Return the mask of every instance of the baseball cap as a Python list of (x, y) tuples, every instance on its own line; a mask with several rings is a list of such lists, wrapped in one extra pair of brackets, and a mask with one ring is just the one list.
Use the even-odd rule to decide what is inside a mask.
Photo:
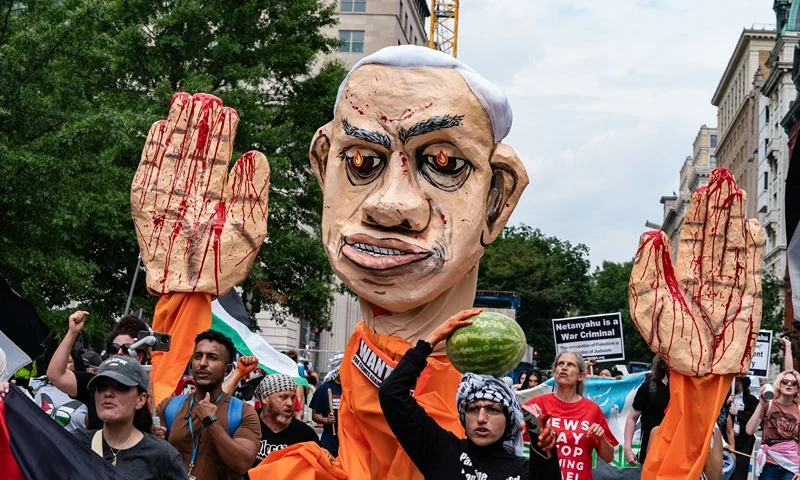
[(116, 381), (123, 385), (131, 387), (138, 386), (147, 391), (149, 384), (149, 379), (147, 374), (137, 360), (131, 357), (123, 356), (117, 356), (108, 359), (101, 363), (99, 367), (98, 372), (88, 383), (88, 388), (91, 389), (96, 387), (98, 381), (103, 378), (108, 378)]
[(82, 356), (84, 363), (88, 366), (98, 367), (102, 363), (102, 359), (99, 354), (93, 351), (86, 351)]

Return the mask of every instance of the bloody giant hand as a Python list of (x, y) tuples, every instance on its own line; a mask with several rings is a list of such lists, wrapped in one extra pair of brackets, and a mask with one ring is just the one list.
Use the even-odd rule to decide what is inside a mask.
[(223, 106), (221, 100), (209, 94), (176, 93), (173, 97), (168, 119), (155, 122), (150, 130), (131, 189), (131, 207), (141, 253), (147, 272), (147, 286), (153, 293), (184, 292), (204, 292), (220, 296), (245, 277), (266, 235), (267, 199), (270, 172), (267, 160), (259, 151), (246, 152), (228, 172), (236, 130), (239, 120), (235, 110)]
[(736, 374), (748, 372), (761, 318), (761, 279), (764, 236), (758, 220), (744, 218), (745, 192), (738, 189), (731, 171), (719, 168), (712, 171), (709, 184), (694, 191), (684, 218), (677, 257), (674, 267), (670, 257), (671, 247), (668, 237), (661, 231), (646, 232), (641, 237), (629, 284), (630, 311), (634, 322), (651, 349), (664, 357), (671, 368), (689, 376)]

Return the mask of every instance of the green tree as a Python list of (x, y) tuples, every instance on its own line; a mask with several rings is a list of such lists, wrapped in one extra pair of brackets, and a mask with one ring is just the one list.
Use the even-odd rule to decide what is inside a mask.
[(528, 342), (539, 352), (541, 365), (549, 365), (554, 359), (555, 348), (553, 338), (552, 319), (566, 317), (577, 311), (590, 291), (588, 249), (584, 244), (573, 245), (569, 242), (546, 236), (540, 231), (525, 225), (513, 227), (507, 227), (499, 238), (487, 247), (480, 264), (478, 284), (479, 289), (513, 291), (519, 293), (521, 304), (516, 318), (526, 334)]
[[(762, 311), (761, 330), (773, 330), (773, 340), (771, 360), (774, 363), (782, 366), (783, 358), (783, 345), (779, 337), (785, 332), (784, 315), (784, 282), (769, 271), (765, 271), (762, 277)], [(794, 357), (797, 358), (797, 350), (794, 350)]]
[[(320, 29), (335, 24), (335, 6), (323, 0), (191, 0), (156, 2), (136, 0), (3, 1), (0, 11), (0, 271), (15, 289), (35, 303), (46, 320), (63, 332), (67, 306), (84, 308), (93, 312), (88, 328), (95, 345), (110, 319), (122, 313), (138, 251), (128, 204), (130, 185), (150, 123), (165, 116), (174, 91), (213, 93), (238, 111), (241, 119), (233, 158), (252, 148), (265, 152), (272, 168), (268, 240), (244, 285), (247, 303), (256, 309), (265, 306), (326, 327), (332, 274), (318, 238), (322, 197), (307, 161), (307, 145), (316, 128), (331, 119), (333, 100), (346, 71), (341, 64), (329, 64), (313, 75), (314, 60), (337, 47), (337, 40), (323, 36)], [(155, 298), (146, 293), (141, 275), (133, 305), (151, 312)]]
[(653, 355), (648, 346), (631, 320), (628, 299), (628, 285), (633, 263), (632, 261), (620, 263), (605, 261), (602, 266), (596, 268), (591, 278), (591, 289), (586, 302), (581, 310), (582, 314), (589, 315), (607, 313), (620, 312), (622, 317), (626, 361), (636, 361), (651, 362)]

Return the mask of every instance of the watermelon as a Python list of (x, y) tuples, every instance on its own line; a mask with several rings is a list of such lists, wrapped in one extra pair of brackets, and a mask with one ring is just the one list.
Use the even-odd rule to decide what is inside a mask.
[(485, 312), (471, 318), (473, 324), (458, 329), (447, 339), (446, 346), (447, 355), (452, 365), (461, 373), (469, 372), (479, 374), (493, 375), (499, 377), (512, 371), (519, 363), (525, 353), (527, 345), (525, 334), (516, 321), (504, 315), (493, 312)]

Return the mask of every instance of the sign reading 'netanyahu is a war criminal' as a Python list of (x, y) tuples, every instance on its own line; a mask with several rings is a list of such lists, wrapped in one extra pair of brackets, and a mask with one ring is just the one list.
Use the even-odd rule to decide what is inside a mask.
[(558, 319), (553, 319), (553, 327), (555, 342), (556, 354), (565, 351), (577, 351), (586, 358), (595, 358), (601, 362), (625, 360), (621, 314), (618, 312), (606, 314)]

